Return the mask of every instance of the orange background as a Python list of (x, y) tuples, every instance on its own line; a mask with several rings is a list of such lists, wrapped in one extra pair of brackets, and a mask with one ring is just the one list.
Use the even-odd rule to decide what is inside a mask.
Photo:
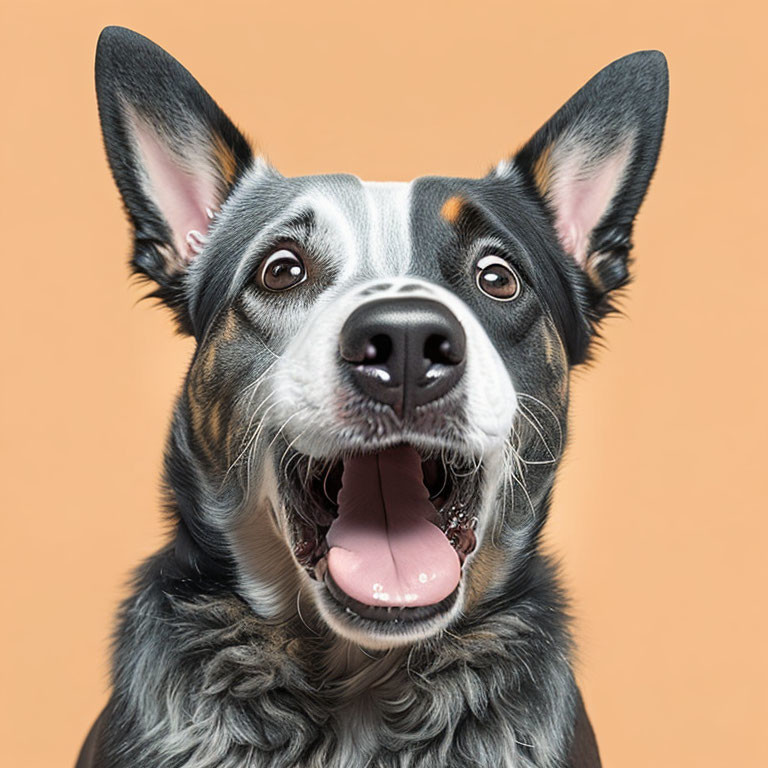
[(560, 554), (574, 604), (580, 651), (578, 673), (607, 766), (746, 767), (768, 766), (766, 619), (766, 330), (766, 105), (765, 3), (650, 0), (639, 2), (393, 2), (172, 2), (3, 2), (0, 47), (2, 82), (2, 262), (0, 415), (2, 647), (0, 764), (10, 766), (70, 766), (86, 730), (106, 699), (109, 632), (129, 571), (163, 539), (157, 494), (160, 458), (173, 398), (191, 353), (190, 341), (174, 338), (168, 314), (138, 300), (144, 291), (127, 279), (128, 232), (101, 147), (92, 82), (93, 50), (100, 27), (115, 22), (141, 31), (180, 58), (286, 174), (348, 170), (370, 179), (406, 179), (424, 173), (479, 175), (523, 140), (592, 74), (615, 58), (639, 48), (660, 47), (669, 57), (672, 86), (668, 129), (658, 172), (636, 228), (637, 279), (623, 305), (628, 317), (609, 320), (597, 365), (575, 376), (572, 439), (558, 487), (547, 545)]

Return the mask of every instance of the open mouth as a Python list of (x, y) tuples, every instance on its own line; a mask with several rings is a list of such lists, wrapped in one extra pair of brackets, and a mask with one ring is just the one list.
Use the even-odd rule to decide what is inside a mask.
[(440, 457), (424, 457), (411, 445), (399, 445), (377, 452), (345, 456), (312, 472), (312, 462), (301, 455), (286, 479), (294, 488), (285, 505), (293, 531), (295, 557), (312, 578), (324, 584), (329, 602), (347, 619), (384, 624), (419, 623), (450, 611), (457, 599), (465, 559), (475, 548), (476, 509), (482, 470), (471, 461), (444, 460)]

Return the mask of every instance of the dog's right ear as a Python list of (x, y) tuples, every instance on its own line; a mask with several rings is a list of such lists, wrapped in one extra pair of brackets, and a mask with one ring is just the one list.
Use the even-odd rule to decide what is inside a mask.
[(97, 45), (95, 75), (100, 119), (108, 160), (134, 230), (133, 270), (157, 283), (158, 287), (154, 293), (173, 309), (183, 331), (191, 332), (185, 293), (186, 268), (203, 247), (211, 220), (244, 171), (252, 164), (252, 151), (247, 141), (203, 88), (180, 63), (148, 39), (123, 27), (105, 27)]

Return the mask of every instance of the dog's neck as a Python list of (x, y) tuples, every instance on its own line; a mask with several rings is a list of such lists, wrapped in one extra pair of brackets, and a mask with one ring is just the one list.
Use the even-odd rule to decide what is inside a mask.
[[(393, 678), (399, 678), (399, 673), (407, 666), (408, 649), (398, 648), (381, 651), (371, 651), (338, 636), (328, 636), (321, 654), (321, 673), (320, 686), (328, 691), (330, 695), (339, 699), (352, 701), (364, 694), (374, 693), (386, 698), (389, 683), (393, 685)], [(394, 683), (395, 690), (399, 687)]]

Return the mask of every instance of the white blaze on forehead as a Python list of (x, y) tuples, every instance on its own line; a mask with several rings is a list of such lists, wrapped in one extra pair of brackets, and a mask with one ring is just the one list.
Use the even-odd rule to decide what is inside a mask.
[(369, 219), (368, 223), (367, 264), (377, 274), (392, 276), (404, 274), (408, 269), (411, 259), (411, 237), (410, 214), (411, 182), (362, 182), (365, 194)]

